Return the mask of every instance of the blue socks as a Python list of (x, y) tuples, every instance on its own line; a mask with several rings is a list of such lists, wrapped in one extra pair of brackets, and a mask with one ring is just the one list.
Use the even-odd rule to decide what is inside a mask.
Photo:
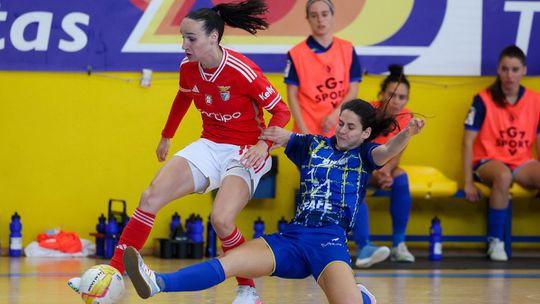
[(499, 240), (503, 240), (504, 236), (504, 227), (506, 220), (507, 212), (508, 208), (502, 209), (494, 209), (490, 207), (488, 210), (488, 237), (494, 238), (498, 238)]
[(217, 259), (213, 259), (204, 262), (180, 269), (176, 272), (172, 273), (155, 273), (157, 282), (162, 292), (196, 291), (203, 290), (219, 284), (226, 279), (222, 265)]
[[(392, 218), (393, 236), (393, 246), (396, 247), (400, 243), (405, 241), (405, 234), (409, 219), (412, 201), (410, 193), (408, 178), (407, 174), (403, 174), (394, 178), (390, 196), (390, 213)], [(367, 205), (364, 201), (359, 207), (358, 213), (356, 218), (355, 225), (352, 232), (353, 233), (352, 237), (360, 250), (369, 243), (369, 237), (370, 233), (369, 228), (369, 218)]]
[(405, 241), (405, 233), (409, 218), (411, 207), (411, 202), (412, 202), (407, 174), (405, 173), (394, 178), (390, 196), (390, 213), (392, 218), (393, 234), (393, 247), (397, 247), (400, 243)]
[(356, 242), (358, 249), (361, 249), (369, 243), (369, 234), (370, 236), (369, 227), (369, 220), (368, 209), (367, 205), (364, 200), (359, 207), (357, 215), (356, 214), (355, 224), (352, 230), (352, 239)]

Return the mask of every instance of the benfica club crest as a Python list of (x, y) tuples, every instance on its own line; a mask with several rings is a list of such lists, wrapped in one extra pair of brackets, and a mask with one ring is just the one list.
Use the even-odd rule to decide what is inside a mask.
[(220, 95), (222, 100), (224, 101), (228, 101), (230, 98), (230, 86), (218, 86), (218, 87), (220, 91)]

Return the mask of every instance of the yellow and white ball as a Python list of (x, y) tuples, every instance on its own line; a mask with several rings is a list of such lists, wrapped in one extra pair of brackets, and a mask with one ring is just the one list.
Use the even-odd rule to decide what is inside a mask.
[(123, 277), (114, 267), (102, 264), (94, 266), (86, 271), (81, 277), (80, 281), (79, 290), (81, 297), (86, 304), (113, 304), (120, 300), (124, 292), (125, 288)]

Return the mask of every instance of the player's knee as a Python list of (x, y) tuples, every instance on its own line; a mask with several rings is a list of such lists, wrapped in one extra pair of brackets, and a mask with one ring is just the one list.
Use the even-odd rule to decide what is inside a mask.
[(406, 178), (406, 170), (405, 172), (402, 168), (396, 167), (392, 172), (392, 176), (395, 178), (402, 176), (400, 175), (405, 175)]
[(513, 179), (512, 173), (508, 170), (509, 171), (504, 171), (499, 173), (495, 178), (493, 182), (493, 187), (498, 188), (502, 190), (509, 189), (512, 183)]
[(160, 199), (159, 195), (156, 194), (151, 187), (143, 191), (140, 201), (139, 206), (143, 211), (154, 213), (158, 211), (161, 207), (163, 204), (162, 199)]
[(226, 215), (224, 214), (218, 214), (214, 212), (212, 212), (211, 216), (211, 220), (213, 227), (219, 235), (231, 234), (235, 227), (234, 218)]

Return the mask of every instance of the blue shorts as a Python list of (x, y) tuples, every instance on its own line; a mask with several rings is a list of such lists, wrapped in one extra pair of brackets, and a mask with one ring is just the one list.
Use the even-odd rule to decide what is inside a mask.
[[(480, 176), (478, 171), (481, 166), (487, 163), (493, 159), (482, 159), (473, 164), (473, 177), (475, 181), (479, 182), (483, 182), (482, 178)], [(539, 160), (529, 160), (514, 168), (511, 166), (505, 163), (504, 164), (511, 170), (513, 178), (514, 176), (528, 164), (532, 162), (536, 162)]]
[(270, 249), (274, 257), (274, 268), (271, 275), (283, 278), (294, 279), (307, 278), (310, 274), (317, 280), (326, 267), (332, 263), (337, 262), (344, 262), (351, 267), (351, 259), (347, 247), (347, 241), (345, 232), (343, 228), (337, 225), (318, 227), (307, 227), (295, 224), (288, 224), (282, 233), (276, 233), (262, 236)]

